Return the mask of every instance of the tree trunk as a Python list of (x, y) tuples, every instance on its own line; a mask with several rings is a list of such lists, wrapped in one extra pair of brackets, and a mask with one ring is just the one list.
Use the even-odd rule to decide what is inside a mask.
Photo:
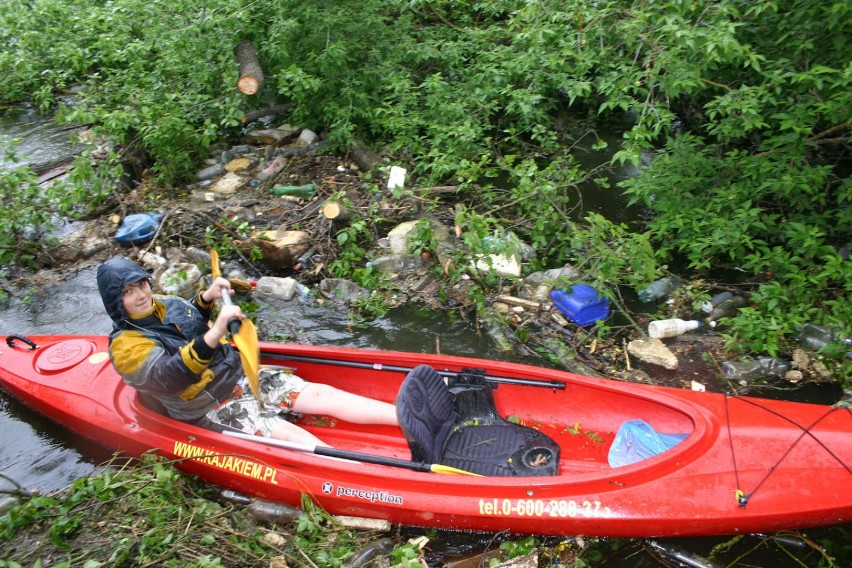
[(249, 95), (253, 95), (257, 93), (262, 86), (264, 77), (262, 69), (258, 63), (255, 50), (250, 40), (241, 40), (236, 48), (236, 58), (239, 64), (239, 78), (237, 83), (238, 89), (242, 94)]
[(261, 118), (272, 115), (275, 115), (290, 111), (294, 106), (291, 102), (282, 104), (270, 106), (248, 112), (242, 117), (241, 121), (243, 124), (250, 123)]

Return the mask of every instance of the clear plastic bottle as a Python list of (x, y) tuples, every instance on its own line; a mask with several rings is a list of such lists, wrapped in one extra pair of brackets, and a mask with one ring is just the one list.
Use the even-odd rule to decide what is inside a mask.
[(367, 263), (367, 267), (372, 267), (375, 271), (386, 273), (396, 273), (406, 269), (415, 268), (421, 266), (423, 262), (421, 258), (412, 254), (402, 253), (400, 254), (393, 254), (379, 257)]
[(674, 337), (698, 328), (702, 325), (700, 321), (694, 320), (685, 320), (677, 318), (659, 320), (650, 322), (648, 328), (649, 337), (658, 339)]
[(831, 330), (823, 326), (819, 326), (814, 324), (806, 323), (799, 327), (799, 340), (803, 347), (812, 350), (819, 350), (836, 341), (836, 334)]
[[(803, 347), (810, 350), (817, 351), (833, 344), (849, 346), (852, 346), (852, 339), (849, 338), (841, 339), (835, 331), (823, 326), (807, 323), (802, 325), (798, 328), (799, 336), (799, 341)], [(852, 352), (847, 352), (846, 357), (852, 360)]]
[(192, 262), (199, 264), (210, 264), (211, 258), (209, 251), (204, 250), (196, 247), (189, 247), (185, 253), (186, 257)]
[(744, 357), (737, 361), (727, 361), (722, 363), (722, 372), (724, 377), (730, 380), (745, 381), (754, 380), (766, 377), (777, 377), (782, 375), (788, 371), (791, 366), (790, 362), (782, 359), (763, 356), (755, 358)]
[(293, 297), (296, 291), (297, 283), (293, 278), (287, 277), (283, 278), (279, 277), (270, 277), (264, 276), (258, 280), (255, 288), (255, 292), (258, 298), (267, 299), (276, 298), (288, 301)]
[(639, 300), (644, 303), (648, 303), (661, 298), (665, 296), (676, 287), (677, 283), (676, 279), (672, 277), (664, 277), (653, 282), (648, 286), (638, 292)]

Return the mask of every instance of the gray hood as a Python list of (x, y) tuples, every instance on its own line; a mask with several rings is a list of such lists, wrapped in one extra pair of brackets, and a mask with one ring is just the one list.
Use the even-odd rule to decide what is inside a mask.
[(118, 325), (126, 316), (123, 305), (122, 292), (124, 286), (152, 278), (151, 274), (143, 269), (137, 264), (125, 258), (115, 258), (104, 263), (97, 269), (97, 279), (98, 289), (105, 308), (110, 318)]

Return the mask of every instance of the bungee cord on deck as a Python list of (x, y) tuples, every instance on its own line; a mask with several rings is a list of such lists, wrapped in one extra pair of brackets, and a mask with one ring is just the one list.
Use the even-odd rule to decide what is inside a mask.
[[(739, 506), (745, 508), (749, 500), (753, 496), (804, 437), (808, 436), (836, 461), (852, 476), (852, 469), (817, 437), (812, 431), (817, 425), (836, 410), (844, 410), (852, 418), (852, 409), (847, 403), (838, 403), (828, 408), (825, 413), (816, 420), (809, 426), (805, 427), (794, 420), (751, 399), (732, 395), (725, 395), (725, 416), (729, 445), (730, 446), (736, 485), (735, 495)], [(752, 405), (776, 416), (800, 429), (802, 432), (780, 457), (775, 464), (769, 467), (763, 478), (759, 481), (751, 492), (745, 493), (741, 488), (735, 450), (731, 433), (731, 425), (729, 409), (729, 401), (732, 397)]]

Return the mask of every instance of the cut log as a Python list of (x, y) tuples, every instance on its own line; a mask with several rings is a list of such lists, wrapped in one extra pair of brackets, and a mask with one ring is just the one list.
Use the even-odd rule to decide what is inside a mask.
[(264, 78), (262, 68), (258, 62), (255, 50), (250, 40), (241, 40), (237, 46), (235, 51), (237, 60), (239, 64), (239, 78), (237, 84), (238, 89), (242, 94), (249, 95), (253, 95), (257, 93), (262, 86)]
[(349, 221), (351, 219), (352, 215), (351, 211), (339, 203), (334, 201), (326, 201), (321, 210), (323, 216), (332, 221), (341, 223)]
[(289, 112), (295, 106), (291, 103), (285, 103), (283, 104), (273, 105), (248, 112), (242, 117), (241, 122), (244, 124), (250, 123), (265, 117)]
[(350, 155), (361, 171), (368, 172), (382, 161), (381, 157), (364, 143), (358, 140), (357, 139), (350, 149)]

